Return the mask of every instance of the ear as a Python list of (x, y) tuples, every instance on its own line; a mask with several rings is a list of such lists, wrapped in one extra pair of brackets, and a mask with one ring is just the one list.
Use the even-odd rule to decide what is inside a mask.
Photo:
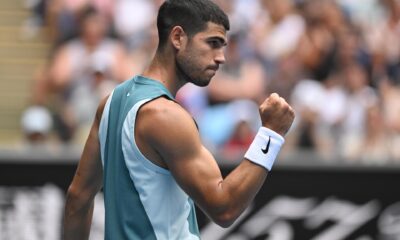
[(176, 26), (172, 28), (170, 35), (170, 39), (171, 43), (176, 50), (180, 50), (182, 46), (186, 43), (187, 37), (186, 33), (185, 32), (181, 26)]

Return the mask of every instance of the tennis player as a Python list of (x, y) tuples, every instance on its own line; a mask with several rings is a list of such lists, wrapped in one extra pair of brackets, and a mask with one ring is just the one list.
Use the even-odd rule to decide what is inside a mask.
[(138, 239), (199, 239), (194, 202), (215, 222), (223, 227), (229, 227), (251, 202), (263, 184), (284, 141), (283, 137), (290, 127), (294, 118), (294, 112), (285, 100), (275, 93), (269, 96), (260, 106), (261, 127), (240, 165), (224, 179), (212, 154), (202, 145), (198, 130), (193, 119), (174, 99), (177, 92), (184, 84), (191, 83), (200, 86), (207, 86), (221, 64), (225, 62), (223, 49), (227, 42), (226, 34), (230, 27), (227, 15), (210, 0), (167, 0), (160, 7), (157, 20), (159, 43), (156, 54), (149, 67), (140, 75), (116, 87), (109, 97), (103, 100), (99, 107), (76, 173), (67, 194), (63, 231), (63, 238), (69, 240), (88, 239), (93, 209), (93, 200), (97, 192), (103, 187), (105, 198), (105, 239), (127, 240)]

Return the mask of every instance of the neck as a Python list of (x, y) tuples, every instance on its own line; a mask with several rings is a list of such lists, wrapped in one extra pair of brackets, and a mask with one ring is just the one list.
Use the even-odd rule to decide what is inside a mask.
[(149, 66), (145, 70), (142, 75), (143, 76), (160, 82), (169, 90), (171, 94), (175, 97), (177, 92), (186, 82), (179, 77), (176, 72), (176, 68), (174, 58), (172, 54), (165, 53), (161, 53), (157, 51), (157, 52), (154, 58), (151, 62)]

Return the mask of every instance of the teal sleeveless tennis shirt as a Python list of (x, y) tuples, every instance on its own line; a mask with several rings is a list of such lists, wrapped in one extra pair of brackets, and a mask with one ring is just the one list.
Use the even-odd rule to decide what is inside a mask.
[(141, 153), (136, 144), (134, 136), (136, 115), (142, 105), (159, 97), (163, 97), (174, 100), (173, 96), (160, 82), (140, 76), (136, 76), (132, 79), (123, 83), (116, 87), (108, 99), (104, 109), (99, 129), (99, 134), (101, 149), (101, 156), (103, 167), (103, 184), (105, 207), (105, 240), (132, 240), (157, 239), (161, 240), (178, 239), (199, 239), (199, 233), (193, 201), (189, 197), (178, 185), (169, 171), (154, 164)]

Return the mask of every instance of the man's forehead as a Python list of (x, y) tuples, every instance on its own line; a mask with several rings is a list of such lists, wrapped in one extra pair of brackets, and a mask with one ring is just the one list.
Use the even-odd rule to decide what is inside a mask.
[(227, 41), (227, 39), (226, 34), (227, 34), (226, 30), (223, 25), (217, 24), (212, 22), (208, 22), (207, 25), (206, 29), (199, 33), (204, 37), (207, 38), (219, 38), (225, 42)]

